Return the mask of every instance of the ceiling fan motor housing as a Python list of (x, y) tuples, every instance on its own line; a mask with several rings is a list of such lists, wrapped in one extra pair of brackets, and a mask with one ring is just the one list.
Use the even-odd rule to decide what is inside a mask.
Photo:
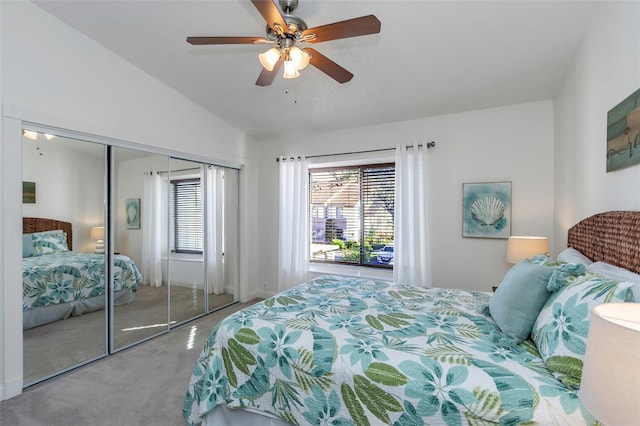
[(285, 13), (286, 14), (290, 14), (297, 8), (298, 4), (298, 0), (279, 0), (279, 4), (281, 8)]

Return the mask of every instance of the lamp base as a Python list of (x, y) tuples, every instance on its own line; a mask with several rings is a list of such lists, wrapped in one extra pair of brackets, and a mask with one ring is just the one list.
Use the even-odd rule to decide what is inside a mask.
[(95, 249), (94, 253), (97, 254), (103, 254), (105, 253), (104, 246), (104, 241), (102, 240), (97, 240)]

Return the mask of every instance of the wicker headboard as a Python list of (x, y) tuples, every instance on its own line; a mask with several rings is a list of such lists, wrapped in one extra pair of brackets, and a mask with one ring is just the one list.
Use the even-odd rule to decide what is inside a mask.
[(568, 246), (575, 248), (594, 261), (603, 261), (632, 271), (640, 274), (640, 211), (611, 211), (594, 215), (583, 220), (568, 230)]
[(69, 250), (72, 250), (72, 225), (70, 222), (66, 222), (53, 219), (41, 218), (23, 217), (23, 234), (48, 231), (53, 230), (62, 230), (66, 233), (67, 239), (67, 243)]

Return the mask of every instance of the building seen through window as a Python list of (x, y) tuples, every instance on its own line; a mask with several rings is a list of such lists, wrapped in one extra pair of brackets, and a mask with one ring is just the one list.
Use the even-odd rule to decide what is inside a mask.
[(311, 261), (370, 266), (392, 267), (393, 261), (395, 164), (380, 164), (334, 168), (311, 169), (309, 173), (310, 206)]

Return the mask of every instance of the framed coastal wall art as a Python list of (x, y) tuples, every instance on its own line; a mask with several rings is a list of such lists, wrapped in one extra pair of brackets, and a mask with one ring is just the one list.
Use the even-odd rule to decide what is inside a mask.
[(501, 182), (463, 183), (463, 198), (462, 237), (507, 239), (511, 232), (511, 181)]
[(126, 199), (126, 229), (140, 229), (140, 199), (136, 198), (132, 198), (130, 199)]
[(639, 89), (608, 111), (607, 118), (607, 140), (606, 171), (609, 172), (640, 164), (640, 89)]
[(29, 182), (23, 181), (23, 203), (36, 203), (36, 183), (34, 182)]

